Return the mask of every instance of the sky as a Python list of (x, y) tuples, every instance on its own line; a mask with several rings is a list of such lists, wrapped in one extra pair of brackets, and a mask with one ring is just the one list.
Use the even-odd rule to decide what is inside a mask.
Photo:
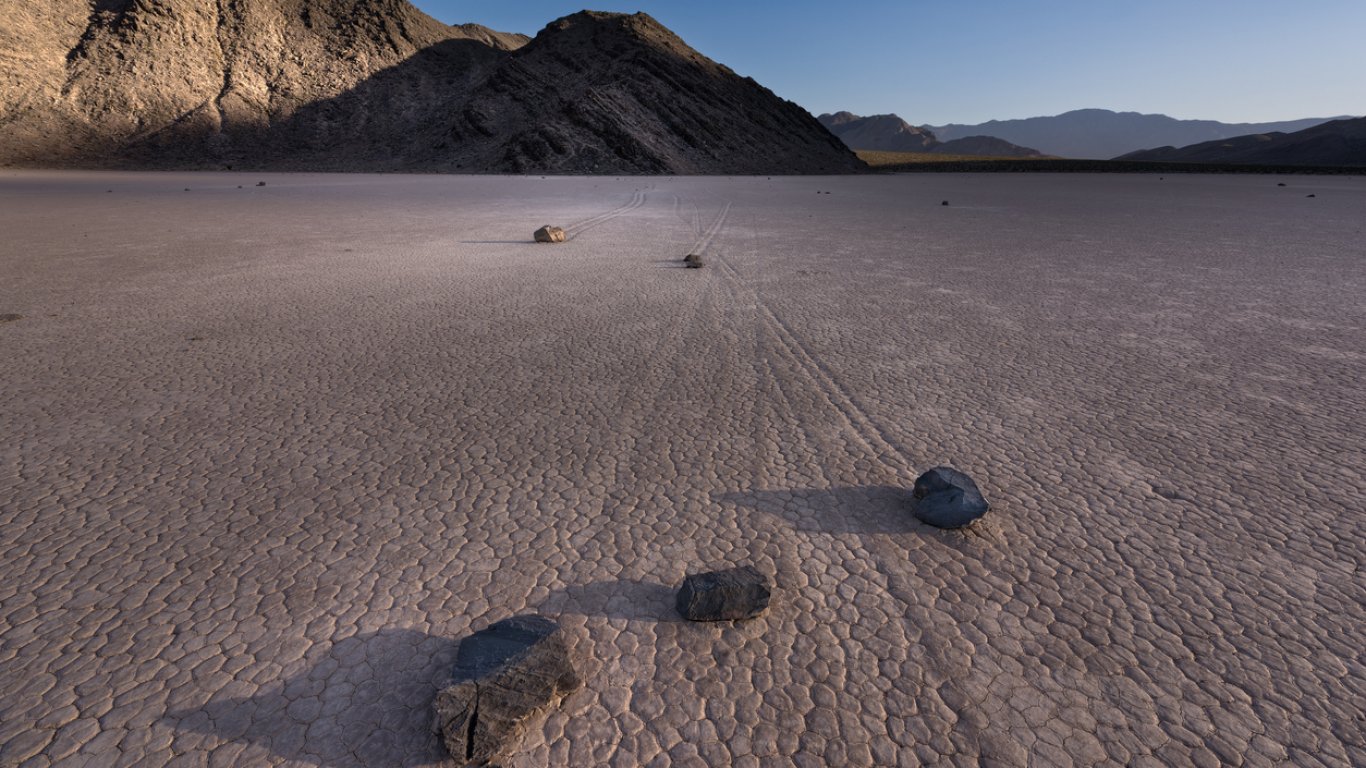
[(757, 81), (815, 114), (845, 110), (861, 114), (897, 113), (913, 124), (971, 123), (1054, 114), (1091, 107), (1231, 122), (1256, 122), (1366, 113), (1366, 0), (937, 0), (873, 0), (757, 2), (742, 0), (415, 0), (416, 6), (445, 23), (479, 23), (499, 30), (533, 35), (550, 21), (582, 9), (649, 13), (700, 52)]

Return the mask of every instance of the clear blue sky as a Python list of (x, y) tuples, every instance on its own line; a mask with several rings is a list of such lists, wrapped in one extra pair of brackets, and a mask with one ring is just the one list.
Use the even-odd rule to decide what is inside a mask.
[(1163, 113), (1176, 117), (1248, 122), (1366, 113), (1366, 0), (916, 0), (875, 0), (756, 2), (745, 0), (415, 0), (418, 7), (445, 23), (475, 22), (504, 31), (534, 34), (551, 20), (582, 9), (650, 13), (696, 49), (816, 113), (845, 109), (862, 114), (895, 112), (914, 124), (966, 123), (1053, 114), (1084, 107)]

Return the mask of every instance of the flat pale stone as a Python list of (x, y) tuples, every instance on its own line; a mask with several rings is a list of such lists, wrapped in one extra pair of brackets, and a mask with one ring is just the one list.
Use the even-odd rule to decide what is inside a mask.
[(434, 705), (436, 715), (434, 726), (452, 755), (479, 765), (504, 755), (516, 746), (533, 720), (558, 699), (583, 686), (569, 656), (560, 625), (542, 616), (521, 616), (501, 621), (460, 641), (454, 673), (450, 683), (437, 694)]

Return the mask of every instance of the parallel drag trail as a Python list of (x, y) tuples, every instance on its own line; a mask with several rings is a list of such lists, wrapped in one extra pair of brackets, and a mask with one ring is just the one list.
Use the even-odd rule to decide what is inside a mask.
[(565, 227), (566, 239), (571, 240), (590, 229), (608, 221), (631, 212), (641, 207), (646, 201), (646, 192), (637, 189), (628, 203), (604, 213), (587, 218), (571, 224)]
[(914, 467), (909, 454), (885, 432), (858, 402), (856, 398), (816, 356), (792, 328), (763, 301), (754, 289), (743, 286), (742, 279), (737, 270), (723, 257), (717, 256), (713, 259), (727, 280), (740, 285), (740, 291), (750, 295), (761, 323), (778, 342), (780, 350), (795, 362), (799, 371), (812, 382), (847, 424), (850, 432), (863, 443), (871, 455), (898, 475), (903, 475)]
[[(665, 332), (647, 355), (640, 369), (643, 384), (652, 384), (651, 413), (661, 413), (661, 403), (672, 394), (671, 383), (678, 380), (678, 359), (667, 367), (671, 373), (666, 376), (662, 374), (668, 362), (666, 355), (677, 355), (685, 330), (696, 325), (705, 313), (709, 304), (717, 304), (715, 294), (718, 287), (724, 287), (723, 282), (713, 280), (694, 296), (687, 306), (669, 323)], [(628, 427), (639, 418), (623, 415), (618, 431), (626, 445), (620, 456), (635, 456), (641, 436)], [(694, 249), (700, 244), (709, 244), (723, 227), (729, 208), (727, 204), (713, 225), (699, 234)], [(613, 488), (619, 485), (618, 476), (623, 469), (619, 461), (614, 469)], [(697, 232), (701, 227), (695, 223), (693, 229)], [(659, 379), (657, 383), (652, 382), (657, 374)], [(629, 203), (625, 210), (633, 210)]]

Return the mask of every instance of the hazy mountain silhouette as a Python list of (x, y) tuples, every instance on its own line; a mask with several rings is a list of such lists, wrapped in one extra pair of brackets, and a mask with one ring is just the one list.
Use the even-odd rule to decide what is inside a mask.
[(578, 13), (550, 24), (533, 40), (472, 25), (446, 27), (402, 0), (94, 0), (43, 0), (18, 6), (0, 30), (0, 164), (49, 166), (307, 168), (342, 170), (466, 170), (470, 171), (770, 173), (855, 171), (863, 165), (801, 108), (699, 54), (646, 14)]
[(923, 126), (944, 141), (976, 135), (992, 136), (1013, 143), (1036, 148), (1046, 154), (1064, 157), (1091, 159), (1106, 159), (1145, 148), (1165, 145), (1180, 146), (1250, 134), (1300, 131), (1336, 118), (1311, 118), (1281, 122), (1231, 124), (1205, 120), (1180, 120), (1157, 114), (1122, 113), (1101, 109), (1081, 109), (1055, 116), (1010, 120), (995, 120), (975, 125)]
[(1125, 154), (1116, 160), (1284, 165), (1366, 166), (1366, 117), (1333, 121), (1292, 133), (1277, 132), (1254, 134), (1200, 143), (1180, 148), (1170, 146)]
[(852, 149), (881, 151), (1011, 157), (1029, 157), (1042, 155), (1038, 151), (992, 137), (972, 136), (942, 143), (931, 130), (913, 126), (895, 114), (862, 117), (848, 112), (821, 115), (818, 120)]

